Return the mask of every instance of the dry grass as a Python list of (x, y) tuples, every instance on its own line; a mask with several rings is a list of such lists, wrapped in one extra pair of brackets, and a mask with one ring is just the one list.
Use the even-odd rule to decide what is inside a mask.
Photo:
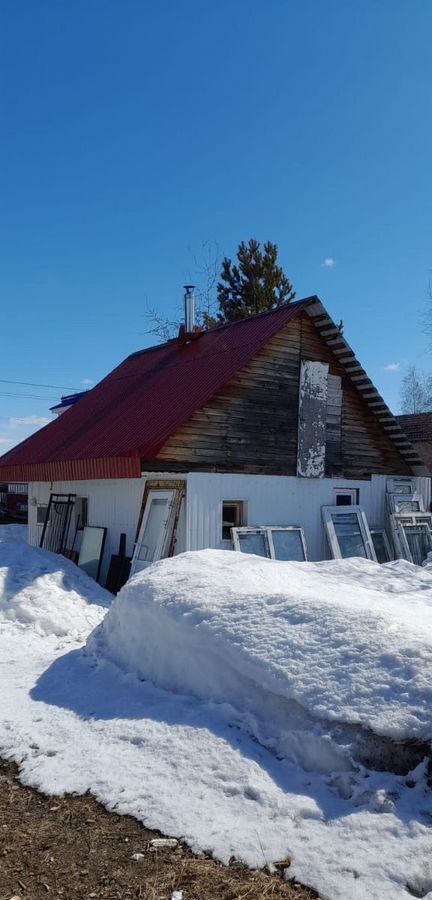
[[(170, 900), (173, 890), (182, 890), (184, 900), (291, 900), (311, 900), (318, 895), (303, 886), (285, 881), (282, 875), (290, 861), (281, 861), (278, 874), (269, 874), (263, 871), (252, 871), (233, 861), (229, 866), (223, 866), (206, 856), (194, 856), (188, 848), (180, 844), (174, 849), (153, 850), (149, 842), (160, 834), (146, 829), (133, 818), (108, 812), (89, 795), (79, 797), (68, 795), (58, 798), (50, 798), (20, 784), (15, 765), (0, 761), (0, 900), (9, 900), (14, 896), (27, 900), (127, 900)], [(143, 858), (138, 861), (132, 859), (133, 853), (143, 853)]]

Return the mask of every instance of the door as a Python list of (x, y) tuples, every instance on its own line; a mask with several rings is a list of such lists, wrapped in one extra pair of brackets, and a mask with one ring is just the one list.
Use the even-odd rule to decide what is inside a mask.
[(150, 490), (148, 494), (138, 539), (136, 543), (131, 566), (131, 575), (143, 570), (155, 561), (164, 557), (170, 543), (175, 516), (176, 490)]

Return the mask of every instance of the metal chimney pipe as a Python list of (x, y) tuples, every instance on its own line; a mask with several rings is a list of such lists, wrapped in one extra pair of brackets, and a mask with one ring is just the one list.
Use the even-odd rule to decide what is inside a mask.
[(194, 285), (184, 285), (185, 295), (184, 293), (185, 313), (185, 330), (188, 334), (193, 332), (195, 327), (195, 300)]

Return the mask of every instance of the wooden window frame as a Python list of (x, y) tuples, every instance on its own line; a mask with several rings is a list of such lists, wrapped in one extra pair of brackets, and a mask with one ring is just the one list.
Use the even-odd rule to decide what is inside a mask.
[(353, 557), (343, 557), (341, 553), (340, 546), (334, 525), (334, 518), (341, 515), (354, 514), (356, 515), (366, 553), (366, 558), (377, 563), (377, 559), (365, 511), (361, 505), (351, 505), (349, 506), (323, 506), (321, 509), (324, 527), (332, 555), (333, 559), (345, 559)]
[(247, 501), (243, 499), (234, 499), (236, 500), (223, 499), (221, 503), (221, 541), (231, 541), (231, 533), (228, 538), (224, 537), (223, 531), (224, 527), (224, 505), (234, 507), (238, 510), (238, 522), (234, 525), (230, 527), (230, 532), (232, 527), (240, 528), (246, 526), (247, 522)]
[(146, 480), (138, 520), (132, 557), (131, 570), (132, 575), (134, 568), (134, 563), (137, 553), (137, 546), (140, 534), (144, 513), (150, 493), (156, 491), (176, 491), (174, 499), (173, 509), (172, 530), (168, 545), (164, 554), (161, 558), (169, 558), (173, 556), (177, 537), (177, 529), (182, 503), (184, 499), (186, 491), (186, 480), (182, 479), (177, 480), (160, 479), (156, 480)]
[(272, 536), (272, 532), (289, 531), (295, 531), (299, 533), (304, 556), (304, 561), (308, 561), (307, 548), (304, 530), (301, 526), (253, 526), (249, 527), (231, 528), (233, 546), (235, 551), (242, 552), (239, 534), (255, 534), (260, 533), (264, 534), (265, 543), (268, 551), (267, 557), (262, 557), (280, 561), (275, 555), (274, 545)]

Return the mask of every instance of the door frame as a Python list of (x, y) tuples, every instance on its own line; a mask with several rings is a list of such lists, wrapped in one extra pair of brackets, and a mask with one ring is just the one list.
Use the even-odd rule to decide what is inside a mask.
[(173, 556), (177, 537), (177, 529), (180, 512), (186, 489), (186, 481), (182, 479), (180, 480), (161, 480), (146, 480), (138, 520), (132, 557), (132, 567), (136, 554), (138, 542), (143, 522), (145, 511), (151, 492), (155, 492), (174, 491), (173, 507), (171, 516), (172, 522), (172, 528), (168, 546), (167, 552), (163, 558), (168, 558)]

